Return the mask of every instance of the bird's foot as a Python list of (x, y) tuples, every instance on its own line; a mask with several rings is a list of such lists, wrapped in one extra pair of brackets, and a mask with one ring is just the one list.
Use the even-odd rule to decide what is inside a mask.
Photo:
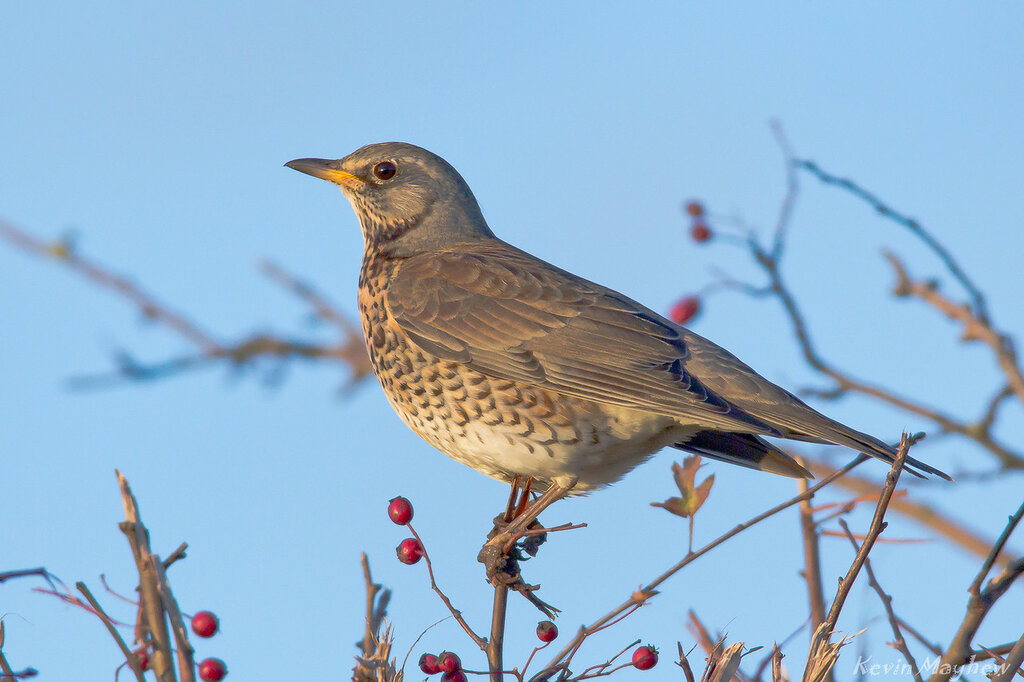
[[(529, 502), (529, 481), (518, 503), (514, 503), (518, 492), (514, 489), (505, 512), (494, 519), (494, 527), (488, 535), (488, 540), (478, 554), (478, 561), (484, 564), (488, 581), (493, 585), (506, 587), (518, 591), (547, 616), (552, 617), (557, 610), (539, 599), (534, 593), (538, 586), (529, 585), (522, 580), (519, 562), (525, 559), (523, 552), (534, 557), (546, 538), (547, 531), (537, 519), (542, 511), (568, 493), (573, 485), (561, 486), (553, 484), (541, 497)], [(519, 477), (515, 477), (513, 486), (518, 485)], [(522, 510), (517, 508), (526, 500)]]

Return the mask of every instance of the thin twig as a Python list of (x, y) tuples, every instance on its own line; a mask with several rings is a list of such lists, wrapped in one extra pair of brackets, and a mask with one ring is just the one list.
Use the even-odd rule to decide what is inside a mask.
[(946, 682), (968, 660), (973, 650), (972, 641), (991, 608), (1024, 572), (1024, 558), (1014, 560), (982, 588), (982, 584), (995, 563), (1006, 542), (1024, 514), (1024, 502), (1021, 506), (1010, 518), (968, 590), (970, 595), (965, 615), (957, 631), (942, 657), (939, 665), (928, 682)]
[(80, 581), (76, 583), (76, 588), (81, 592), (123, 653), (127, 663), (137, 678), (138, 682), (144, 682), (144, 673), (137, 655), (130, 649), (114, 626), (112, 620), (103, 609), (84, 583)]
[[(809, 649), (807, 672), (811, 670), (812, 660), (823, 647), (829, 644), (831, 636), (835, 629), (840, 614), (858, 573), (866, 560), (878, 536), (885, 529), (884, 517), (891, 497), (899, 480), (910, 446), (909, 434), (904, 433), (895, 459), (887, 476), (885, 486), (877, 504), (871, 524), (864, 540), (847, 574), (841, 581), (827, 617), (822, 625), (814, 632)], [(808, 674), (805, 670), (805, 681)]]
[(854, 182), (831, 174), (823, 170), (814, 161), (802, 160), (794, 160), (795, 167), (809, 172), (825, 184), (839, 187), (872, 206), (882, 216), (888, 218), (903, 226), (921, 239), (940, 259), (951, 273), (960, 283), (971, 297), (974, 310), (979, 317), (987, 321), (988, 317), (987, 307), (984, 296), (979, 289), (968, 276), (953, 256), (942, 244), (923, 228), (919, 222), (900, 213)]
[[(867, 455), (859, 455), (844, 467), (823, 479), (805, 493), (800, 494), (791, 499), (764, 512), (737, 526), (696, 551), (688, 555), (638, 591), (643, 594), (654, 592), (656, 587), (692, 562), (743, 531), (780, 512), (812, 496), (818, 491), (869, 459)], [(630, 598), (588, 626), (582, 627), (574, 638), (555, 656), (538, 676), (555, 671), (565, 657), (579, 647), (584, 639), (623, 612), (636, 605), (636, 598), (632, 596)]]
[(460, 611), (453, 606), (450, 600), (447, 596), (437, 585), (432, 567), (432, 563), (425, 546), (420, 537), (410, 523), (406, 526), (419, 543), (427, 568), (429, 577), (433, 591), (437, 594), (455, 619), (467, 634), (481, 650), (486, 652), (487, 641), (475, 633), (463, 617)]
[(979, 596), (981, 589), (981, 585), (991, 570), (995, 562), (1005, 546), (1010, 536), (1024, 517), (1024, 501), (1018, 509), (1008, 520), (1000, 535), (992, 546), (991, 551), (985, 559), (978, 573), (968, 589), (969, 593), (973, 596)]
[(901, 260), (893, 254), (888, 252), (884, 255), (893, 268), (897, 278), (893, 293), (898, 297), (911, 296), (916, 297), (938, 310), (950, 319), (963, 325), (962, 339), (966, 341), (980, 341), (990, 348), (1006, 378), (1009, 386), (1023, 406), (1024, 404), (1024, 373), (1020, 366), (1012, 343), (1009, 338), (992, 327), (989, 321), (981, 316), (968, 305), (958, 305), (942, 294), (933, 283), (916, 281), (911, 278)]
[(237, 367), (248, 365), (261, 358), (281, 360), (338, 360), (349, 368), (351, 373), (347, 388), (351, 388), (371, 373), (368, 357), (360, 335), (353, 324), (312, 289), (278, 267), (268, 263), (262, 265), (262, 272), (312, 305), (318, 316), (342, 329), (342, 340), (334, 344), (311, 343), (262, 333), (253, 334), (234, 343), (224, 343), (183, 314), (173, 309), (126, 276), (115, 273), (105, 266), (80, 254), (69, 240), (46, 241), (0, 219), (0, 237), (21, 250), (59, 263), (90, 282), (127, 300), (148, 320), (164, 325), (197, 349), (158, 363), (141, 363), (122, 350), (115, 354), (116, 371), (72, 378), (69, 383), (74, 389), (97, 389), (130, 381), (139, 382), (166, 378), (185, 372), (224, 363)]
[(158, 588), (162, 603), (175, 638), (179, 677), (178, 682), (195, 682), (194, 650), (188, 638), (188, 632), (178, 604), (172, 593), (163, 564), (157, 555), (150, 555), (149, 559), (154, 571)]
[[(894, 645), (901, 653), (911, 667), (911, 672), (916, 682), (923, 682), (917, 662), (910, 651), (899, 625), (899, 621), (892, 606), (892, 597), (885, 592), (877, 580), (872, 568), (870, 558), (865, 558), (864, 567), (871, 586), (878, 595), (885, 609), (894, 637)], [(855, 551), (859, 551), (860, 547), (845, 521), (841, 518), (839, 522)]]
[(1024, 635), (1022, 635), (1007, 655), (1001, 666), (1001, 670), (992, 676), (991, 682), (1011, 682), (1015, 675), (1021, 674), (1022, 668), (1022, 664), (1024, 664)]
[[(894, 494), (890, 502), (890, 510), (921, 524), (969, 552), (980, 557), (987, 556), (992, 546), (992, 542), (930, 505), (909, 499), (905, 496)], [(836, 485), (851, 491), (860, 496), (877, 500), (882, 491), (882, 487), (870, 479), (850, 474), (837, 481)], [(828, 476), (836, 470), (831, 467), (809, 459), (805, 465), (816, 477)], [(1001, 554), (996, 562), (1005, 565), (1014, 559)]]

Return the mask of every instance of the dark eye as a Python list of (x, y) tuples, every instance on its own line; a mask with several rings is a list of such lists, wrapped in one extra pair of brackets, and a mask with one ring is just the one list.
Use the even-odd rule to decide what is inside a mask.
[(390, 161), (384, 161), (375, 165), (373, 169), (373, 173), (375, 177), (382, 181), (390, 179), (396, 174), (397, 170), (395, 164)]

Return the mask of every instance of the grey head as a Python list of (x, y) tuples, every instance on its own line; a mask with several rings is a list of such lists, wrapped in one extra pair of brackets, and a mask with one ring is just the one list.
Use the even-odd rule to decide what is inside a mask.
[(386, 250), (397, 255), (407, 255), (475, 239), (493, 238), (473, 194), (459, 173), (441, 157), (414, 145), (398, 142), (387, 142), (365, 146), (343, 158), (335, 160), (308, 158), (289, 161), (286, 166), (338, 185), (349, 200), (360, 221), (367, 250)]

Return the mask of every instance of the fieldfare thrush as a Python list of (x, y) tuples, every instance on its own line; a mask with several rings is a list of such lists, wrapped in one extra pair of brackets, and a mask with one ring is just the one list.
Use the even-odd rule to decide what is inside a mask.
[[(764, 438), (837, 444), (891, 463), (896, 451), (882, 441), (830, 419), (760, 375), (724, 349), (617, 292), (574, 275), (507, 244), (491, 232), (467, 183), (449, 163), (431, 152), (409, 144), (392, 142), (366, 146), (339, 160), (297, 159), (285, 165), (340, 186), (360, 220), (365, 246), (359, 280), (358, 303), (364, 337), (374, 371), (392, 407), (411, 429), (446, 455), (489, 476), (507, 482), (532, 479), (536, 488), (583, 494), (610, 484), (666, 446), (710, 458), (790, 477), (811, 477), (801, 465)], [(948, 478), (943, 472), (909, 457), (908, 468)]]

